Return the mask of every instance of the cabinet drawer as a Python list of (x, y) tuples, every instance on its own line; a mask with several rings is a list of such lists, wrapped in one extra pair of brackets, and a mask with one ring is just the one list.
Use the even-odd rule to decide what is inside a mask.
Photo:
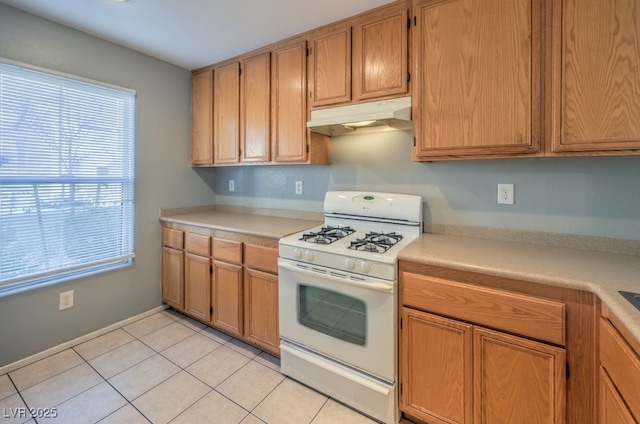
[(634, 417), (640, 417), (640, 398), (638, 395), (638, 389), (640, 386), (640, 359), (609, 321), (602, 319), (600, 321), (600, 359), (602, 367), (604, 367)]
[(191, 233), (185, 233), (185, 250), (190, 253), (196, 254), (197, 255), (209, 257), (211, 252), (210, 245), (211, 247), (210, 237), (203, 235)]
[(245, 259), (247, 267), (264, 271), (275, 274), (278, 274), (278, 266), (277, 262), (278, 258), (278, 249), (276, 248), (249, 244), (245, 244)]
[(163, 245), (169, 247), (180, 250), (183, 249), (184, 231), (180, 230), (162, 227), (162, 239)]
[(561, 345), (565, 345), (565, 304), (555, 301), (522, 294), (416, 274), (404, 272), (402, 276), (403, 282), (403, 304), (419, 309), (489, 327)]
[(232, 263), (241, 264), (242, 262), (242, 242), (238, 241), (220, 239), (214, 237), (213, 242), (213, 255), (214, 259)]

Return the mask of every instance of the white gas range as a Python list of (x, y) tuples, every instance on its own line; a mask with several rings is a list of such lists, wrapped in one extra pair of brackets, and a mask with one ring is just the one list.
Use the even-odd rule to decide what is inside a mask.
[(393, 424), (398, 421), (397, 393), (397, 253), (422, 233), (422, 199), (418, 196), (388, 193), (332, 191), (326, 194), (324, 204), (325, 222), (321, 226), (283, 238), (280, 242), (279, 275), (279, 313), (281, 344), (281, 366), (282, 372), (380, 421)]

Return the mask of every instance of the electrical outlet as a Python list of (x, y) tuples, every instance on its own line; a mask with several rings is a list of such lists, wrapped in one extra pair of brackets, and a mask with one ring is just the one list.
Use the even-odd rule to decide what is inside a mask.
[(73, 290), (69, 291), (60, 293), (59, 298), (59, 310), (62, 310), (70, 308), (74, 306), (74, 291)]
[(498, 184), (498, 188), (497, 201), (498, 204), (514, 204), (514, 184)]
[(229, 192), (234, 192), (235, 190), (235, 181), (232, 179), (230, 179), (229, 182)]
[(302, 195), (303, 193), (303, 181), (296, 181), (295, 184), (295, 194), (298, 195)]

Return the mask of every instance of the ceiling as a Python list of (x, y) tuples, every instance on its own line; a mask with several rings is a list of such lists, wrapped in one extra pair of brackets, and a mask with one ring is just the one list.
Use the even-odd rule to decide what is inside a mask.
[(0, 2), (96, 36), (190, 70), (214, 63), (306, 31), (356, 14), (390, 2), (391, 0), (174, 0), (131, 0), (124, 2), (109, 0), (0, 0)]

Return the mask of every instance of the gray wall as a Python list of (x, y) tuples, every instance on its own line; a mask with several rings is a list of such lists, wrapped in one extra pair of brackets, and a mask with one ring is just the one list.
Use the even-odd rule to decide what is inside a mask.
[[(157, 215), (160, 208), (214, 203), (216, 197), (211, 189), (213, 172), (202, 171), (200, 176), (190, 168), (190, 72), (116, 45), (0, 4), (0, 56), (10, 59), (117, 85), (137, 90), (136, 189), (136, 258), (133, 267), (11, 296), (0, 298), (0, 367), (51, 347), (161, 305), (160, 266), (160, 229)], [(75, 290), (75, 307), (58, 312), (58, 293), (71, 289)]]
[[(640, 157), (584, 157), (484, 160), (419, 163), (411, 162), (411, 135), (404, 130), (334, 137), (331, 143), (332, 166), (282, 166), (221, 168), (216, 171), (217, 203), (320, 211), (325, 190), (371, 190), (417, 194), (424, 198), (424, 220), (428, 222), (550, 232), (640, 240)], [(497, 183), (515, 183), (515, 205), (497, 205)], [(294, 194), (294, 180), (304, 181), (304, 192), (301, 197)], [(235, 179), (236, 191), (228, 193), (228, 179)]]

